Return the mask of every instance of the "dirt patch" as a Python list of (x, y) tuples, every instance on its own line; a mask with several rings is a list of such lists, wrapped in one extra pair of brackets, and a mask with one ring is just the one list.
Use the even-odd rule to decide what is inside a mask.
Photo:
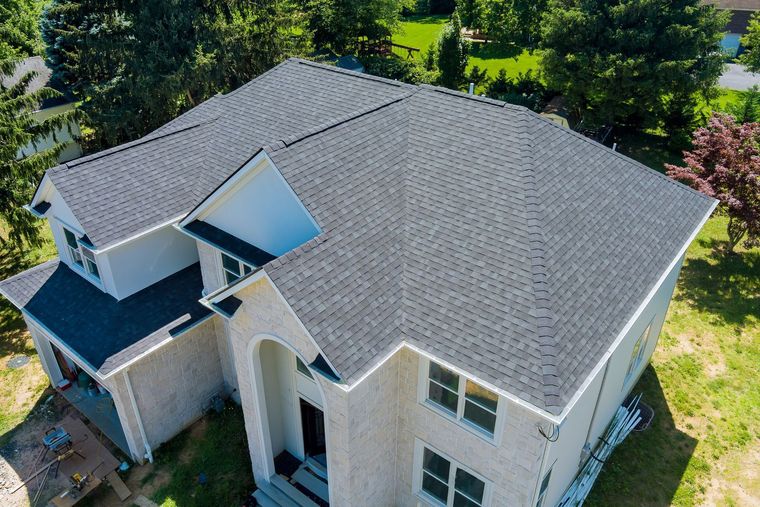
[(740, 506), (753, 506), (760, 505), (760, 442), (756, 441), (749, 450), (737, 451), (726, 456), (720, 462), (715, 465), (721, 472), (714, 474), (705, 493), (703, 506), (708, 507), (721, 507), (729, 505)]

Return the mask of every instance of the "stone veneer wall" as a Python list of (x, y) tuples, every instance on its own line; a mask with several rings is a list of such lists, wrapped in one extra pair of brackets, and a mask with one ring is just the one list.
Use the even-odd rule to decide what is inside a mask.
[[(414, 438), (420, 438), (493, 482), (492, 505), (527, 506), (532, 500), (545, 443), (536, 430), (537, 416), (518, 405), (509, 403), (501, 446), (496, 447), (417, 402), (418, 358), (416, 353), (404, 348), (396, 353), (349, 392), (316, 374), (324, 394), (331, 503), (335, 507), (360, 505), (367, 506), (418, 505), (419, 499), (412, 493)], [(254, 474), (257, 481), (268, 480), (251, 376), (251, 342), (256, 335), (267, 334), (276, 336), (287, 343), (309, 362), (318, 354), (315, 346), (267, 279), (262, 279), (236, 294), (244, 302), (229, 325)]]
[[(214, 323), (216, 316), (207, 320), (128, 368), (128, 372), (138, 409), (149, 444), (153, 450), (170, 439), (199, 418), (209, 406), (210, 397), (223, 391), (223, 378)], [(129, 399), (123, 374), (116, 374), (114, 399), (118, 397), (125, 408), (122, 421), (128, 424), (128, 432), (135, 441), (137, 450), (142, 452), (144, 447)]]
[(206, 243), (196, 240), (203, 283), (205, 293), (209, 294), (222, 287), (223, 283), (221, 276), (221, 269), (219, 265), (219, 251)]
[(532, 501), (546, 441), (538, 433), (536, 425), (540, 420), (538, 416), (526, 409), (503, 398), (498, 402), (507, 403), (506, 418), (502, 438), (498, 447), (465, 429), (455, 422), (418, 402), (418, 385), (419, 356), (413, 351), (405, 348), (399, 351), (399, 428), (397, 442), (397, 479), (396, 504), (402, 506), (418, 505), (419, 500), (412, 490), (414, 441), (418, 438), (478, 473), (493, 484), (491, 506), (529, 506)]

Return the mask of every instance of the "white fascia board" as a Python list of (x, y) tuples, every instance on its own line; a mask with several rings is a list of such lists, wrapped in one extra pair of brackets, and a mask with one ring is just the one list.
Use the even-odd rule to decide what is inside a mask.
[(48, 186), (53, 186), (51, 181), (46, 171), (36, 189), (31, 201), (29, 204), (30, 207), (36, 206), (43, 198), (43, 194), (47, 191)]
[(122, 371), (127, 369), (132, 365), (167, 345), (208, 320), (216, 314), (212, 313), (195, 322), (191, 325), (183, 329), (179, 332), (154, 345), (138, 355), (134, 357), (105, 374), (97, 373), (102, 379), (107, 379)]
[(704, 226), (719, 203), (716, 199), (710, 208), (678, 252), (669, 265), (651, 289), (636, 311), (619, 333), (608, 349), (577, 390), (561, 413), (558, 419), (563, 420), (570, 413), (575, 405), (591, 384), (595, 378), (605, 366), (609, 359), (620, 345), (632, 327), (641, 315), (646, 307), (651, 301), (664, 282), (684, 255), (690, 245)]
[(182, 214), (164, 222), (139, 232), (134, 235), (112, 244), (104, 248), (96, 249), (92, 250), (96, 253), (104, 253), (141, 238), (154, 232), (161, 229), (175, 224), (186, 215)]
[(262, 168), (262, 162), (266, 161), (271, 164), (271, 160), (262, 148), (257, 153), (241, 166), (226, 180), (212, 192), (199, 204), (179, 222), (179, 226), (183, 227), (197, 218), (206, 216), (227, 199), (224, 197), (249, 178), (259, 172)]

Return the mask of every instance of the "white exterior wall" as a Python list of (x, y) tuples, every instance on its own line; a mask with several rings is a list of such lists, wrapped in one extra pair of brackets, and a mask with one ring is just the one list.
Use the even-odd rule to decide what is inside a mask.
[[(55, 129), (55, 137), (51, 135), (36, 140), (36, 143), (30, 143), (19, 151), (19, 157), (26, 156), (52, 148), (57, 142), (65, 145), (64, 149), (58, 157), (58, 161), (62, 163), (79, 157), (82, 153), (81, 147), (75, 142), (74, 138), (82, 135), (78, 124), (72, 121), (69, 125)], [(39, 124), (54, 115), (64, 113), (75, 108), (75, 103), (67, 103), (36, 111), (33, 115), (35, 121)]]
[(204, 293), (209, 294), (215, 291), (224, 285), (224, 281), (222, 277), (222, 271), (219, 250), (201, 241), (196, 240), (196, 245), (201, 268), (204, 288)]
[(109, 278), (103, 277), (106, 284), (106, 290), (118, 299), (123, 299), (198, 261), (199, 259), (195, 241), (171, 226), (168, 225), (98, 255), (98, 265), (103, 267), (102, 271), (110, 272)]
[(280, 256), (317, 235), (318, 230), (311, 217), (277, 170), (264, 161), (248, 177), (244, 177), (241, 182), (208, 211), (201, 215), (202, 220), (276, 256)]
[[(545, 505), (549, 506), (557, 503), (577, 473), (583, 448), (587, 441), (594, 447), (599, 443), (598, 438), (603, 434), (617, 409), (633, 388), (646, 367), (656, 347), (658, 339), (679, 274), (684, 258), (682, 257), (660, 286), (658, 290), (607, 361), (606, 374), (604, 366), (598, 371), (569, 413), (561, 428), (559, 439), (549, 447), (542, 474), (554, 464), (550, 485), (547, 494)], [(635, 343), (651, 321), (652, 325), (650, 335), (642, 362), (627, 384), (624, 382)]]

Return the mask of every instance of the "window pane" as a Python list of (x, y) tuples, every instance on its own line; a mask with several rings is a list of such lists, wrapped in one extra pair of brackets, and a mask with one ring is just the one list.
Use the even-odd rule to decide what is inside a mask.
[(239, 277), (240, 275), (240, 269), (239, 262), (226, 254), (222, 253), (221, 255), (222, 259), (222, 262), (224, 269), (231, 272)]
[(99, 278), (99, 272), (96, 263), (88, 259), (87, 264), (88, 272), (94, 276), (98, 278)]
[(69, 247), (69, 251), (71, 255), (72, 259), (73, 262), (80, 266), (83, 266), (82, 258), (80, 253), (78, 249), (70, 248)]
[(313, 377), (311, 373), (307, 367), (300, 359), (301, 358), (296, 358), (296, 362), (297, 370), (309, 378), (313, 378)]
[(448, 486), (431, 475), (423, 471), (422, 476), (422, 490), (433, 497), (446, 504), (448, 496)]
[(78, 249), (78, 244), (75, 235), (70, 231), (64, 228), (64, 232), (66, 241), (69, 246), (75, 249)]
[(465, 395), (467, 399), (473, 400), (482, 406), (489, 409), (494, 412), (496, 412), (498, 401), (498, 395), (491, 391), (467, 379), (466, 386), (466, 391)]
[(440, 384), (448, 387), (455, 392), (458, 391), (459, 381), (459, 377), (456, 373), (433, 362), (430, 362), (429, 373), (429, 377)]
[(465, 497), (461, 494), (455, 491), (453, 505), (455, 507), (480, 507), (480, 503), (473, 502), (473, 501)]
[(246, 274), (250, 273), (252, 270), (252, 269), (249, 265), (245, 264), (243, 264), (243, 273)]
[[(482, 502), (485, 488), (485, 483), (471, 474), (461, 469), (457, 469), (455, 477), (455, 490), (480, 503)], [(468, 504), (460, 504), (463, 505), (470, 505)]]
[(458, 402), (458, 395), (455, 393), (439, 385), (432, 381), (429, 381), (429, 394), (428, 398), (432, 401), (451, 411), (452, 413), (456, 414)]
[(450, 465), (449, 461), (443, 458), (434, 452), (426, 448), (425, 447), (423, 457), (423, 470), (428, 472), (437, 477), (446, 483), (448, 483)]
[(240, 277), (236, 275), (225, 270), (224, 272), (225, 274), (225, 279), (227, 284), (229, 284), (233, 282), (239, 278)]
[(466, 399), (463, 418), (469, 422), (487, 431), (488, 433), (493, 434), (495, 426), (496, 415)]

